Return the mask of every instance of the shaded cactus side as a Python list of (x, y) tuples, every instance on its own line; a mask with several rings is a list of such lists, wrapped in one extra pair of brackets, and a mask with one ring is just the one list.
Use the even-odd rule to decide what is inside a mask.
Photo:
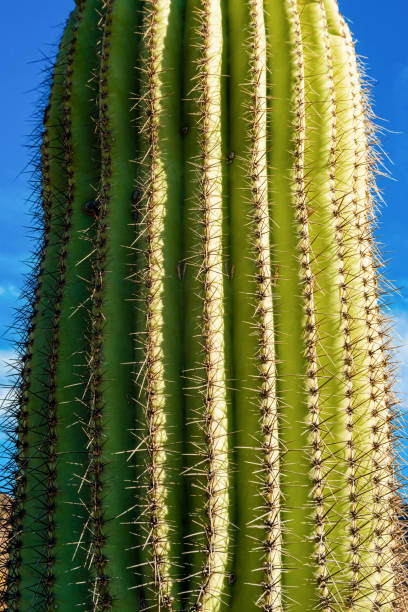
[(282, 0), (271, 6), (263, 0), (150, 0), (136, 5), (129, 0), (77, 0), (60, 44), (43, 121), (41, 152), (42, 239), (30, 288), (32, 308), (20, 340), (21, 364), (14, 409), (10, 409), (10, 440), (18, 449), (11, 461), (9, 533), (1, 548), (8, 579), (2, 578), (4, 605), (10, 610), (199, 610), (211, 612), (260, 608), (267, 612), (387, 610), (404, 609), (406, 575), (397, 460), (397, 425), (389, 334), (382, 304), (381, 263), (374, 240), (377, 155), (375, 131), (350, 32), (334, 0)]

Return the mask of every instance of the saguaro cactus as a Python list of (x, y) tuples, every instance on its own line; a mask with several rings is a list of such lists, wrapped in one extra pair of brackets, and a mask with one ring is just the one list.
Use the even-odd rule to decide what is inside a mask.
[(375, 199), (375, 136), (349, 29), (332, 0), (77, 0), (60, 44), (43, 121), (41, 153), (42, 238), (34, 278), (30, 316), (21, 344), (22, 365), (17, 387), (14, 471), (5, 602), (14, 611), (130, 610), (307, 612), (396, 610), (402, 604), (404, 579), (394, 455), (392, 378), (373, 230)]

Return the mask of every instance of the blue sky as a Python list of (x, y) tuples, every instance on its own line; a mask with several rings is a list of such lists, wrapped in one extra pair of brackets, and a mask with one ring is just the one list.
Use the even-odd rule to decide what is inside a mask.
[[(53, 54), (61, 29), (61, 25), (74, 4), (73, 0), (24, 0), (18, 3), (4, 3), (0, 28), (0, 66), (3, 94), (0, 98), (0, 122), (3, 145), (0, 152), (0, 360), (9, 357), (11, 349), (6, 328), (11, 322), (25, 267), (23, 263), (29, 256), (30, 246), (26, 200), (30, 192), (28, 184), (29, 175), (24, 171), (30, 159), (29, 135), (33, 127), (32, 116), (38, 96), (38, 86), (44, 64), (42, 57)], [(391, 9), (385, 8), (382, 2), (370, 0), (339, 0), (341, 11), (348, 20), (358, 42), (357, 49), (360, 55), (366, 56), (370, 76), (374, 79), (373, 88), (376, 114), (383, 119), (378, 122), (386, 130), (382, 138), (382, 147), (394, 164), (386, 162), (394, 178), (379, 181), (386, 204), (382, 207), (380, 228), (378, 233), (388, 260), (386, 274), (400, 290), (400, 295), (394, 296), (392, 308), (402, 343), (408, 343), (408, 209), (406, 195), (408, 191), (408, 47), (406, 43), (406, 24), (408, 12), (405, 0), (393, 0)], [(408, 391), (408, 349), (402, 348), (398, 353), (403, 364), (401, 389)], [(4, 367), (0, 366), (0, 382), (4, 379)]]

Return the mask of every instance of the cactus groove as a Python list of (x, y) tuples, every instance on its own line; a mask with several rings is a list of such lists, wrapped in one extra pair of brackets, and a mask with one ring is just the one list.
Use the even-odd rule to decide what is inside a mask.
[(347, 612), (404, 610), (406, 575), (400, 508), (392, 354), (382, 297), (381, 262), (374, 239), (376, 195), (375, 174), (379, 163), (372, 114), (350, 31), (333, 0), (77, 0), (59, 45), (42, 126), (40, 197), (42, 235), (30, 287), (30, 309), (20, 342), (22, 355), (11, 418), (10, 496), (4, 496), (9, 528), (1, 538), (2, 608), (17, 612), (60, 610), (210, 612), (263, 610), (267, 612)]

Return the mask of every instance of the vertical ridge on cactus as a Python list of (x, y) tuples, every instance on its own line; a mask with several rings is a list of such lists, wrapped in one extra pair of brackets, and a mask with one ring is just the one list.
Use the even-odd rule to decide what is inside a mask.
[(197, 32), (200, 49), (196, 90), (199, 110), (198, 130), (200, 151), (197, 157), (200, 207), (202, 228), (202, 255), (198, 274), (202, 285), (202, 341), (204, 378), (202, 395), (204, 405), (203, 424), (206, 447), (204, 456), (207, 464), (204, 469), (205, 484), (204, 561), (202, 565), (202, 579), (198, 587), (196, 608), (212, 609), (219, 606), (219, 598), (225, 573), (228, 548), (228, 435), (224, 335), (224, 289), (223, 250), (222, 135), (220, 118), (222, 113), (221, 86), (222, 68), (222, 23), (221, 6), (218, 0), (204, 0), (198, 14), (201, 23)]
[(316, 583), (319, 588), (318, 599), (322, 610), (326, 611), (329, 607), (329, 596), (327, 558), (326, 525), (327, 517), (324, 505), (323, 441), (322, 436), (321, 411), (321, 393), (319, 388), (318, 365), (318, 337), (316, 299), (316, 277), (312, 270), (313, 259), (310, 217), (312, 211), (305, 180), (306, 171), (310, 169), (306, 166), (307, 156), (306, 104), (305, 77), (305, 57), (299, 10), (296, 0), (291, 0), (289, 8), (289, 16), (294, 44), (293, 58), (294, 68), (293, 100), (294, 112), (295, 143), (294, 147), (292, 189), (299, 236), (298, 249), (300, 264), (301, 291), (304, 299), (306, 375), (306, 386), (307, 426), (310, 432), (310, 446), (312, 473), (311, 489), (314, 508), (315, 534), (316, 549), (315, 556), (317, 564)]
[[(178, 518), (182, 512), (182, 495), (178, 481), (183, 470), (182, 454), (174, 443), (183, 439), (182, 409), (181, 353), (175, 342), (181, 345), (181, 329), (179, 281), (175, 272), (182, 258), (180, 247), (181, 217), (179, 203), (182, 198), (183, 165), (179, 122), (174, 122), (174, 116), (181, 116), (180, 47), (182, 3), (152, 2), (144, 15), (144, 33), (141, 98), (136, 107), (141, 115), (140, 122), (146, 156), (143, 160), (139, 183), (141, 196), (138, 203), (141, 233), (135, 237), (135, 245), (141, 252), (144, 265), (142, 269), (143, 296), (142, 347), (141, 361), (146, 363), (138, 375), (138, 382), (144, 398), (142, 403), (145, 415), (146, 455), (146, 534), (144, 580), (149, 584), (154, 576), (154, 588), (152, 598), (146, 597), (150, 605), (157, 597), (160, 605), (169, 608), (180, 590), (176, 579), (180, 564), (174, 565), (174, 559), (181, 557), (182, 526)], [(166, 96), (166, 89), (173, 91), (180, 87), (180, 96)], [(174, 171), (170, 172), (167, 164), (171, 161)], [(175, 30), (169, 34), (170, 27)]]
[[(392, 491), (392, 484), (389, 478), (391, 456), (389, 442), (389, 424), (390, 392), (387, 381), (386, 359), (383, 342), (384, 338), (377, 301), (378, 291), (374, 267), (369, 223), (366, 210), (362, 209), (358, 199), (358, 188), (361, 183), (365, 194), (366, 206), (370, 204), (369, 187), (369, 167), (367, 145), (364, 139), (358, 137), (362, 130), (361, 119), (363, 115), (358, 73), (355, 61), (351, 36), (344, 21), (340, 24), (346, 44), (353, 101), (353, 121), (355, 154), (356, 158), (355, 169), (353, 176), (353, 202), (356, 234), (358, 238), (358, 250), (360, 261), (360, 271), (365, 289), (363, 294), (365, 317), (365, 326), (368, 333), (366, 339), (368, 347), (370, 378), (370, 409), (372, 428), (372, 466), (378, 477), (374, 483), (374, 510), (375, 520), (372, 546), (375, 557), (375, 580), (377, 587), (376, 603), (381, 604), (387, 597), (387, 591), (392, 590), (393, 585), (390, 551), (386, 552), (386, 547), (390, 544), (391, 532), (387, 531), (395, 517), (395, 510), (392, 506), (392, 501), (387, 493), (387, 489)], [(378, 472), (379, 465), (383, 468)]]
[[(23, 506), (19, 508), (17, 520), (22, 522), (20, 541), (15, 548), (16, 560), (12, 554), (11, 558), (16, 565), (19, 580), (14, 586), (14, 596), (18, 606), (29, 606), (33, 595), (45, 606), (50, 602), (54, 573), (55, 495), (56, 389), (56, 359), (58, 347), (57, 339), (61, 300), (61, 292), (64, 282), (62, 270), (66, 240), (67, 220), (70, 215), (70, 204), (66, 195), (68, 183), (66, 173), (62, 170), (60, 160), (64, 158), (64, 75), (69, 63), (69, 54), (76, 28), (75, 20), (70, 18), (63, 37), (51, 90), (51, 99), (44, 116), (44, 133), (42, 147), (42, 201), (44, 213), (44, 235), (38, 282), (34, 298), (33, 313), (21, 390), (21, 415), (18, 426), (21, 445), (18, 449), (23, 466), (18, 476), (15, 502)], [(32, 583), (32, 576), (37, 572), (40, 565), (43, 569), (40, 593)], [(21, 550), (27, 550), (27, 557), (20, 560)], [(24, 589), (19, 583), (31, 586)]]
[(59, 46), (42, 126), (40, 200), (43, 237), (31, 285), (31, 312), (21, 340), (24, 352), (17, 382), (10, 466), (11, 494), (4, 503), (10, 528), (1, 536), (1, 606), (11, 611), (154, 610), (217, 612), (261, 609), (267, 612), (342, 612), (403, 610), (406, 605), (403, 532), (399, 525), (400, 504), (392, 357), (381, 297), (380, 260), (374, 238), (377, 154), (375, 130), (350, 31), (334, 0), (150, 0), (77, 0)]
[(263, 3), (255, 0), (249, 5), (251, 38), (250, 71), (251, 104), (249, 111), (251, 118), (249, 129), (251, 142), (249, 176), (252, 194), (253, 214), (253, 226), (255, 259), (256, 299), (254, 306), (254, 314), (257, 326), (259, 348), (257, 357), (260, 386), (259, 391), (259, 415), (262, 437), (259, 441), (263, 454), (262, 460), (265, 468), (261, 470), (262, 495), (264, 503), (263, 520), (265, 535), (264, 585), (259, 603), (277, 610), (281, 610), (281, 585), (280, 580), (281, 548), (279, 449), (278, 412), (276, 392), (276, 369), (275, 336), (273, 309), (273, 278), (271, 264), (270, 224), (267, 185), (268, 177), (267, 154), (267, 79), (266, 36), (263, 9)]
[[(100, 4), (99, 39), (100, 66), (97, 73), (98, 87), (96, 102), (101, 165), (97, 202), (98, 211), (92, 255), (90, 343), (88, 349), (90, 403), (88, 435), (90, 456), (85, 478), (90, 478), (91, 490), (90, 527), (91, 541), (89, 554), (94, 558), (89, 562), (93, 576), (93, 582), (89, 592), (94, 609), (109, 609), (116, 598), (118, 578), (122, 581), (121, 607), (132, 607), (136, 594), (130, 590), (133, 585), (132, 574), (129, 567), (134, 562), (129, 535), (131, 519), (127, 513), (131, 506), (128, 494), (134, 480), (132, 465), (128, 460), (128, 454), (134, 442), (132, 432), (135, 428), (135, 416), (130, 407), (134, 394), (132, 363), (134, 357), (132, 332), (134, 327), (133, 288), (127, 280), (131, 264), (127, 248), (132, 244), (134, 233), (131, 212), (131, 198), (134, 188), (134, 165), (129, 161), (134, 154), (135, 131), (129, 98), (138, 83), (135, 63), (138, 57), (138, 46), (129, 46), (128, 40), (134, 37), (139, 24), (139, 15), (130, 2), (111, 1)], [(122, 473), (123, 485), (119, 491), (114, 483), (118, 472)]]
[[(95, 56), (98, 30), (94, 17), (97, 1), (79, 4), (74, 33), (68, 52), (68, 64), (65, 77), (63, 157), (58, 162), (67, 171), (67, 201), (66, 242), (61, 274), (63, 281), (59, 321), (65, 321), (58, 331), (58, 349), (56, 379), (56, 402), (57, 406), (55, 447), (56, 465), (55, 488), (60, 491), (65, 490), (63, 496), (57, 496), (54, 516), (55, 532), (55, 548), (50, 550), (50, 555), (54, 554), (53, 570), (55, 578), (50, 587), (50, 593), (56, 601), (65, 593), (67, 564), (73, 568), (86, 563), (83, 547), (74, 540), (89, 542), (89, 532), (84, 530), (87, 523), (90, 504), (90, 490), (81, 483), (87, 462), (87, 445), (86, 426), (90, 417), (84, 407), (87, 396), (87, 340), (89, 321), (87, 306), (90, 294), (89, 283), (91, 268), (88, 256), (90, 241), (94, 232), (94, 217), (84, 214), (83, 203), (93, 200), (100, 171), (93, 125), (96, 110), (90, 99), (94, 94), (91, 88), (83, 86), (92, 78), (97, 65)], [(83, 584), (78, 584), (72, 602), (75, 606), (86, 597), (87, 587)], [(69, 456), (69, 461), (61, 461), (58, 457)], [(74, 568), (72, 580), (76, 580)]]

